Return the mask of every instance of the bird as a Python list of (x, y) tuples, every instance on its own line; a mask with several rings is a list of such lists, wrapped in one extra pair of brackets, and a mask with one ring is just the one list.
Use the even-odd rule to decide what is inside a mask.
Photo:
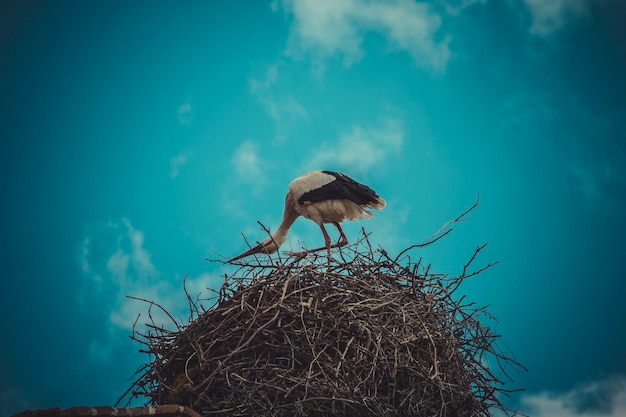
[[(369, 209), (383, 210), (387, 202), (377, 194), (374, 190), (342, 173), (324, 170), (316, 170), (304, 174), (290, 182), (286, 196), (283, 217), (278, 229), (267, 238), (250, 249), (232, 258), (227, 262), (232, 262), (254, 254), (271, 254), (277, 252), (279, 248), (286, 240), (291, 227), (298, 217), (302, 216), (315, 222), (320, 228), (324, 238), (325, 246), (301, 252), (291, 252), (287, 255), (302, 257), (309, 253), (326, 249), (330, 260), (331, 249), (348, 245), (348, 239), (341, 226), (341, 222), (345, 220), (353, 221), (373, 217), (373, 213)], [(337, 243), (331, 245), (331, 239), (324, 224), (332, 224), (337, 228), (340, 234), (340, 238)]]

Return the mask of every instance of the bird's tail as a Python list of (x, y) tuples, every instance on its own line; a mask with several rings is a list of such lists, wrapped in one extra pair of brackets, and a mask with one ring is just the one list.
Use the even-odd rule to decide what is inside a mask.
[(372, 209), (381, 210), (386, 206), (386, 200), (381, 197), (377, 196), (373, 202), (368, 203), (367, 207)]

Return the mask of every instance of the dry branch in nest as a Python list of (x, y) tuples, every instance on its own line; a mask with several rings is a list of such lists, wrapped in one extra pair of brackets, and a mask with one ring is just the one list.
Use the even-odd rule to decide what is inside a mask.
[(486, 310), (464, 300), (455, 293), (463, 280), (491, 266), (471, 270), (473, 261), (484, 246), (478, 247), (458, 277), (434, 273), (419, 260), (410, 259), (411, 250), (432, 243), (449, 232), (451, 223), (463, 220), (460, 216), (422, 244), (410, 247), (393, 258), (383, 249), (373, 249), (364, 231), (361, 240), (335, 254), (329, 265), (326, 255), (312, 254), (302, 259), (260, 258), (241, 262), (235, 275), (226, 278), (210, 309), (204, 310), (188, 295), (191, 311), (190, 323), (172, 331), (151, 324), (147, 332), (134, 331), (133, 338), (142, 344), (151, 361), (138, 370), (138, 378), (124, 397), (146, 396), (152, 405), (177, 404), (188, 406), (205, 416), (489, 416), (494, 407), (507, 411), (496, 394), (509, 394), (500, 378), (507, 377), (509, 368), (523, 369), (497, 347), (498, 336), (482, 322), (491, 318)]

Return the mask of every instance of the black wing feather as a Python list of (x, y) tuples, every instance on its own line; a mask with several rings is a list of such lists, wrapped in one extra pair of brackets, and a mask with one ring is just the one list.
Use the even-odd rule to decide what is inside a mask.
[(298, 199), (298, 203), (302, 205), (306, 202), (312, 203), (335, 199), (346, 199), (360, 205), (366, 205), (378, 201), (379, 197), (374, 190), (367, 186), (358, 182), (344, 174), (331, 171), (321, 171), (327, 174), (332, 175), (337, 179), (317, 189), (306, 192)]

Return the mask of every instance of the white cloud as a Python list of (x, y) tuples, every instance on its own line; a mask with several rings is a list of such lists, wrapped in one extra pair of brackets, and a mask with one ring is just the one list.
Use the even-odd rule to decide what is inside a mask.
[(131, 260), (135, 270), (142, 278), (156, 276), (158, 279), (158, 272), (151, 261), (149, 252), (143, 247), (144, 241), (144, 236), (143, 232), (135, 229), (127, 218), (121, 220), (128, 230), (128, 236), (132, 244)]
[(235, 150), (231, 159), (231, 163), (232, 181), (222, 184), (220, 211), (224, 214), (230, 216), (239, 216), (248, 217), (249, 215), (245, 208), (249, 206), (250, 202), (250, 194), (257, 196), (268, 184), (268, 174), (272, 169), (272, 164), (267, 160), (261, 157), (260, 152), (261, 148), (258, 142), (248, 139), (240, 144)]
[[(128, 219), (123, 219), (119, 222), (112, 222), (95, 226), (83, 240), (80, 263), (84, 279), (83, 300), (93, 296), (96, 301), (85, 301), (85, 305), (92, 309), (95, 302), (99, 302), (107, 309), (109, 330), (120, 329), (130, 330), (138, 316), (141, 315), (140, 325), (149, 321), (148, 314), (149, 304), (127, 298), (127, 296), (139, 297), (160, 304), (177, 319), (188, 309), (181, 279), (168, 280), (163, 278), (161, 273), (154, 264), (150, 252), (145, 248), (144, 233), (136, 229)], [(203, 274), (198, 277), (187, 280), (187, 287), (194, 290), (194, 296), (207, 287), (213, 287), (217, 284), (209, 274)], [(112, 347), (99, 341), (92, 341), (89, 350), (91, 357), (106, 360)], [(174, 325), (165, 313), (154, 306), (149, 312), (155, 323), (170, 328)]]
[(568, 23), (587, 14), (589, 7), (587, 0), (523, 0), (531, 15), (532, 20), (531, 33), (541, 36), (546, 36), (560, 29)]
[(386, 158), (401, 151), (404, 139), (404, 133), (402, 124), (400, 120), (391, 118), (382, 118), (380, 126), (365, 128), (361, 126), (354, 126), (351, 130), (339, 137), (338, 141), (322, 143), (307, 161), (306, 169), (329, 169), (334, 167), (349, 169), (350, 172), (363, 173), (377, 165), (382, 164)]
[(263, 160), (259, 154), (259, 147), (258, 143), (251, 140), (244, 140), (236, 150), (231, 160), (233, 168), (238, 180), (245, 183), (260, 184), (264, 183), (266, 179), (265, 171), (269, 162)]
[[(142, 232), (134, 228), (130, 221), (125, 218), (119, 223), (111, 222), (104, 226), (99, 226), (93, 234), (84, 238), (83, 243), (81, 264), (89, 290), (96, 290), (103, 297), (110, 298), (111, 302), (110, 306), (109, 319), (112, 324), (118, 327), (130, 329), (140, 311), (138, 308), (129, 307), (130, 303), (126, 295), (159, 297), (154, 288), (159, 288), (160, 274), (152, 262), (150, 253), (144, 248), (144, 236)], [(150, 298), (156, 301), (159, 298)]]
[(109, 259), (107, 263), (107, 270), (111, 273), (113, 277), (119, 280), (126, 276), (128, 271), (129, 262), (130, 256), (121, 249), (118, 249)]
[(626, 415), (626, 379), (615, 377), (602, 381), (592, 382), (575, 388), (565, 393), (542, 392), (535, 394), (527, 394), (522, 397), (519, 411), (534, 417), (620, 417)]
[(175, 156), (170, 158), (170, 178), (176, 178), (179, 174), (182, 167), (187, 163), (189, 159), (193, 152), (186, 150), (181, 152)]
[[(292, 14), (294, 19), (289, 37), (287, 54), (299, 58), (310, 53), (315, 59), (323, 59), (340, 54), (347, 66), (359, 60), (364, 55), (363, 46), (365, 34), (369, 32), (376, 32), (385, 37), (391, 49), (407, 51), (417, 64), (428, 69), (438, 71), (444, 69), (450, 57), (449, 43), (450, 37), (437, 40), (437, 33), (441, 25), (441, 17), (429, 3), (410, 0), (285, 0), (280, 3), (288, 13)], [(276, 2), (273, 8), (278, 9)]]
[(477, 3), (484, 4), (488, 1), (486, 0), (452, 0), (444, 2), (444, 6), (447, 14), (454, 16), (458, 15), (461, 11)]
[(304, 119), (308, 118), (308, 113), (306, 109), (297, 101), (290, 95), (289, 95), (279, 107), (282, 113), (289, 115), (292, 119), (299, 118), (304, 118)]
[(263, 76), (259, 77), (251, 77), (249, 83), (250, 91), (263, 106), (270, 117), (276, 122), (287, 123), (292, 122), (297, 120), (308, 119), (309, 115), (305, 107), (290, 94), (284, 95), (280, 95), (275, 92), (278, 79), (278, 65), (275, 64), (268, 67)]
[(250, 89), (252, 93), (262, 93), (267, 92), (278, 79), (278, 66), (279, 65), (275, 64), (268, 67), (263, 77), (257, 78), (253, 76), (250, 80)]
[(199, 276), (191, 278), (187, 278), (185, 285), (186, 290), (192, 300), (196, 301), (197, 299), (201, 299), (209, 297), (215, 293), (208, 291), (207, 289), (208, 287), (215, 289), (219, 286), (215, 284), (223, 284), (223, 278), (214, 276), (208, 273), (204, 272), (199, 275)]

